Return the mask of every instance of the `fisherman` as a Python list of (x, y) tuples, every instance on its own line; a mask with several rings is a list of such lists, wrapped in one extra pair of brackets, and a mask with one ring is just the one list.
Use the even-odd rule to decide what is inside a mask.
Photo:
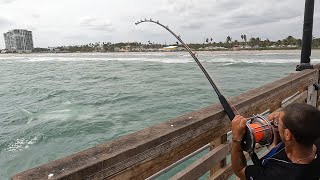
[[(272, 122), (274, 131), (274, 137), (273, 144), (268, 148), (272, 149), (264, 157), (259, 160), (260, 164), (251, 165), (247, 166), (246, 161), (241, 142), (245, 132), (246, 123), (247, 119), (239, 115), (237, 115), (232, 122), (232, 150), (231, 154), (232, 168), (235, 174), (242, 180), (246, 179), (251, 180), (275, 180), (279, 179), (288, 180), (320, 180), (320, 111), (315, 107), (305, 104), (290, 104), (281, 111), (272, 113), (268, 116), (268, 120)], [(276, 138), (280, 136), (280, 140)]]

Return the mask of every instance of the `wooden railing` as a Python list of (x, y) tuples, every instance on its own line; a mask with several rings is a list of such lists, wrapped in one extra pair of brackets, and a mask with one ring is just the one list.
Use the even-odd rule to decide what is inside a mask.
[[(227, 134), (230, 130), (230, 121), (226, 116), (220, 104), (218, 103), (211, 106), (170, 120), (97, 146), (20, 173), (13, 176), (11, 180), (30, 179), (72, 179), (144, 179), (149, 177), (174, 163), (184, 157), (210, 143), (210, 151), (202, 157), (172, 177), (171, 179), (196, 179), (210, 171), (210, 175), (209, 179), (228, 179), (233, 173), (231, 169), (231, 163), (227, 164), (225, 159), (230, 154), (231, 144), (227, 140)], [(318, 106), (319, 102), (318, 94), (313, 84), (319, 83), (319, 71), (320, 65), (315, 65), (318, 69), (295, 72), (286, 77), (271, 83), (244, 93), (230, 99), (232, 103), (243, 116), (249, 116), (267, 111), (274, 111), (293, 102), (306, 103)]]

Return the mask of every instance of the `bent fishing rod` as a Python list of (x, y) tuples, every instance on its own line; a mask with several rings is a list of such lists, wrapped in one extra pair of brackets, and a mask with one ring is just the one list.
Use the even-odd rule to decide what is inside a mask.
[(188, 46), (188, 45), (184, 43), (180, 36), (176, 35), (169, 27), (162, 24), (158, 21), (155, 21), (150, 18), (151, 19), (147, 19), (141, 20), (135, 23), (135, 25), (146, 22), (154, 23), (161, 26), (171, 33), (186, 49), (193, 58), (200, 68), (205, 75), (211, 85), (216, 93), (221, 104), (222, 104), (223, 108), (230, 120), (231, 122), (235, 115), (235, 114), (230, 105), (224, 96), (221, 92), (205, 69), (196, 56)]
[[(244, 150), (250, 153), (252, 162), (257, 165), (261, 164), (257, 155), (254, 151), (256, 142), (262, 145), (262, 146), (266, 146), (270, 145), (273, 140), (273, 136), (274, 134), (272, 129), (271, 124), (267, 119), (260, 115), (256, 115), (251, 117), (249, 122), (246, 125), (246, 132), (242, 142), (242, 146)], [(162, 27), (171, 33), (186, 49), (198, 65), (206, 77), (216, 93), (221, 104), (225, 112), (231, 121), (232, 121), (235, 116), (235, 114), (229, 103), (219, 89), (205, 69), (196, 56), (188, 46), (188, 45), (184, 43), (180, 36), (176, 35), (169, 27), (162, 24), (158, 21), (155, 21), (151, 19), (146, 19), (135, 22), (135, 26), (145, 22), (154, 23)]]

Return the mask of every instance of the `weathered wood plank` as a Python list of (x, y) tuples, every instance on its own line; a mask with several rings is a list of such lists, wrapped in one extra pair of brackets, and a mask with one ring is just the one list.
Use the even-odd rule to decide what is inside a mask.
[[(301, 72), (292, 74), (282, 79), (269, 84), (264, 86), (260, 88), (255, 89), (242, 94), (232, 99), (231, 101), (242, 115), (247, 116), (252, 116), (250, 115), (263, 112), (273, 106), (278, 106), (285, 98), (290, 96), (294, 94), (299, 90), (303, 89), (317, 81), (316, 78), (317, 70), (306, 70)], [(252, 97), (249, 100), (248, 97)]]
[(290, 104), (295, 103), (306, 103), (308, 92), (309, 91), (305, 91), (301, 93), (289, 100), (284, 104), (283, 103), (282, 107), (285, 107)]
[(230, 152), (231, 148), (231, 144), (232, 143), (229, 142), (221, 144), (202, 157), (193, 163), (183, 170), (178, 173), (170, 179), (175, 180), (175, 179), (184, 180), (196, 179), (200, 177), (207, 172), (216, 164), (220, 164), (220, 161), (226, 157)]
[(320, 63), (315, 65), (314, 64), (314, 69), (316, 69), (320, 70)]
[[(231, 129), (224, 124), (220, 126), (219, 124), (220, 128), (215, 128), (211, 130), (204, 134), (198, 136), (192, 139), (187, 143), (179, 146), (170, 151), (175, 153), (162, 154), (144, 163), (148, 163), (148, 167), (147, 165), (127, 168), (129, 169), (123, 173), (118, 175), (112, 176), (109, 178), (115, 178), (120, 180), (125, 179), (145, 179), (145, 177), (148, 177), (174, 162), (175, 162), (205, 145), (209, 140), (221, 136)], [(92, 176), (87, 179), (101, 179), (107, 176), (101, 172), (99, 175)]]
[[(230, 124), (220, 104), (216, 104), (211, 106), (191, 113), (145, 129), (89, 149), (66, 157), (15, 175), (11, 179), (46, 179), (50, 173), (55, 174), (53, 178), (62, 179), (82, 179), (87, 177), (91, 179), (110, 178), (121, 179), (132, 178), (143, 179), (162, 169), (208, 143), (214, 139), (228, 132)], [(289, 75), (289, 76), (259, 88), (249, 91), (229, 100), (238, 108), (242, 115), (247, 116), (265, 111), (272, 105), (276, 105), (285, 98), (293, 94), (302, 87), (305, 87), (319, 80), (315, 78), (317, 70), (306, 70), (301, 72)]]
[[(229, 178), (234, 174), (232, 170), (232, 165), (233, 164), (229, 163), (228, 164), (215, 173), (214, 175), (209, 177), (208, 180), (227, 180)], [(245, 153), (246, 160), (248, 161), (250, 159), (250, 155), (247, 153)], [(259, 149), (254, 152), (258, 153), (263, 149)], [(262, 157), (267, 152), (263, 152), (263, 155), (259, 157)]]

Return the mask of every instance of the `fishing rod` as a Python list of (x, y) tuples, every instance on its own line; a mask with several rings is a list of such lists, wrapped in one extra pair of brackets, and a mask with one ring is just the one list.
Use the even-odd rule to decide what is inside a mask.
[[(241, 144), (243, 148), (243, 150), (249, 152), (251, 157), (252, 162), (257, 165), (261, 164), (257, 155), (254, 151), (256, 142), (262, 146), (266, 146), (270, 145), (273, 140), (274, 133), (272, 127), (271, 122), (264, 117), (260, 115), (254, 115), (247, 121), (246, 126), (246, 131), (243, 140)], [(184, 43), (180, 36), (176, 35), (169, 27), (162, 24), (158, 21), (155, 21), (151, 19), (146, 19), (135, 22), (135, 26), (145, 22), (154, 23), (162, 27), (171, 33), (186, 49), (193, 58), (200, 68), (205, 75), (211, 85), (216, 93), (221, 104), (225, 112), (231, 121), (232, 121), (235, 116), (235, 114), (229, 103), (221, 92), (205, 69), (196, 56), (188, 46), (188, 45)]]
[(158, 21), (155, 21), (150, 18), (151, 19), (147, 19), (141, 20), (135, 23), (135, 25), (146, 22), (154, 23), (161, 26), (171, 33), (186, 49), (193, 58), (200, 68), (205, 75), (211, 85), (216, 93), (221, 104), (222, 104), (223, 108), (230, 120), (231, 122), (235, 115), (235, 114), (230, 105), (224, 96), (221, 92), (205, 69), (196, 56), (188, 46), (188, 45), (184, 43), (180, 36), (176, 35), (169, 27), (162, 24)]

